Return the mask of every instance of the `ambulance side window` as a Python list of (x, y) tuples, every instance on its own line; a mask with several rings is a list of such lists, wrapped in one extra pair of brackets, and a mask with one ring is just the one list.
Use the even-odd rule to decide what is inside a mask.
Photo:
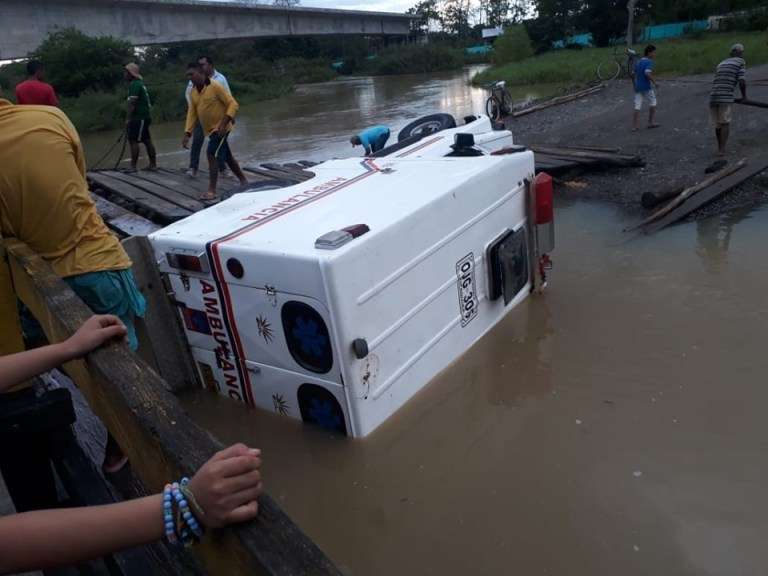
[(496, 300), (503, 296), (505, 305), (512, 301), (517, 294), (526, 286), (529, 280), (529, 267), (527, 249), (526, 229), (522, 227), (516, 231), (510, 231), (504, 234), (489, 246), (487, 255), (489, 268), (489, 300)]
[(321, 374), (329, 372), (333, 366), (333, 356), (330, 336), (325, 322), (320, 314), (310, 306), (304, 303), (295, 301), (289, 301), (283, 306), (281, 314), (283, 326), (288, 348), (293, 358), (300, 366), (309, 371)]

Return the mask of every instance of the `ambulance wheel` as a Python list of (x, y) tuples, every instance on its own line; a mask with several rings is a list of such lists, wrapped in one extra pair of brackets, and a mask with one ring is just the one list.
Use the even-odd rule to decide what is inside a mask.
[(457, 125), (454, 117), (449, 114), (440, 113), (422, 117), (404, 127), (398, 134), (398, 142), (416, 136), (421, 136), (421, 137), (448, 129), (455, 128)]
[(331, 392), (320, 386), (312, 384), (302, 384), (298, 390), (298, 402), (302, 420), (306, 423), (313, 424), (342, 435), (347, 435), (344, 413), (339, 403)]

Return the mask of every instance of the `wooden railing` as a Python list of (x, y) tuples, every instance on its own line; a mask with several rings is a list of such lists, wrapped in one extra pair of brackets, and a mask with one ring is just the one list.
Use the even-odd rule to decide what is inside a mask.
[[(215, 452), (223, 448), (219, 442), (190, 419), (160, 376), (124, 344), (111, 344), (67, 365), (66, 369), (86, 398), (92, 410), (99, 416), (130, 458), (132, 469), (150, 491), (161, 491), (167, 481), (192, 474)], [(260, 513), (255, 521), (207, 535), (204, 542), (192, 549), (210, 574), (227, 576), (252, 574), (281, 575), (340, 575), (339, 571), (317, 546), (293, 522), (269, 495), (265, 494), (260, 499)], [(4, 239), (4, 243), (15, 293), (39, 320), (50, 342), (60, 342), (73, 334), (92, 313), (63, 280), (56, 276), (50, 266), (23, 243), (13, 239)]]

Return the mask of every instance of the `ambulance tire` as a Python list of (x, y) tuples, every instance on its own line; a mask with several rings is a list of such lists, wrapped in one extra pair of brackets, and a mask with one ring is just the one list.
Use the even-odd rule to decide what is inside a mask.
[(455, 118), (451, 114), (440, 113), (422, 117), (407, 125), (398, 133), (398, 142), (416, 136), (424, 136), (442, 131), (443, 130), (455, 128), (457, 126)]
[(228, 190), (220, 192), (222, 199), (227, 199), (237, 194), (245, 192), (256, 192), (276, 189), (288, 187), (296, 184), (296, 181), (285, 179), (272, 179), (265, 182), (251, 183), (243, 185), (239, 185)]
[(297, 392), (299, 408), (302, 420), (306, 423), (317, 425), (329, 431), (339, 433), (346, 436), (347, 432), (344, 413), (338, 401), (331, 392), (318, 385), (305, 383), (300, 386)]

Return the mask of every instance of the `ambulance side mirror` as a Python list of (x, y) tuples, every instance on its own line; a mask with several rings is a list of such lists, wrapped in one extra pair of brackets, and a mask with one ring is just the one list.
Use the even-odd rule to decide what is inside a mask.
[(362, 338), (357, 338), (359, 339), (354, 340), (352, 344), (353, 351), (356, 357), (361, 360), (365, 358), (369, 355), (369, 349), (368, 344), (366, 340)]

